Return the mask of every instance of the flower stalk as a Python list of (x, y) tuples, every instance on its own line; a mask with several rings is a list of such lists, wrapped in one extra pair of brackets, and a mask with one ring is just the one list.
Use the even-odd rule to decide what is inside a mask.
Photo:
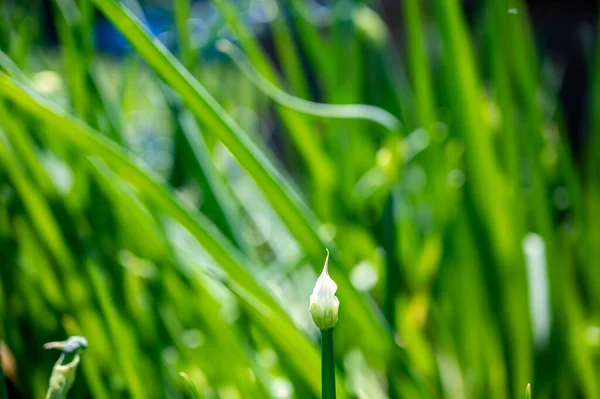
[(333, 334), (333, 328), (326, 330), (321, 330), (322, 344), (322, 399), (336, 399), (335, 378), (334, 353)]

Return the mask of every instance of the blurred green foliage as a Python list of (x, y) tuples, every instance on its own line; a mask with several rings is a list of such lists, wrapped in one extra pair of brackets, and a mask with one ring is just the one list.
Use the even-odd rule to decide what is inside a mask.
[[(58, 51), (43, 45), (35, 17), (18, 2), (0, 3), (0, 335), (14, 359), (5, 356), (5, 373), (22, 397), (43, 397), (55, 358), (42, 350), (43, 343), (81, 334), (90, 342), (70, 397), (121, 398), (201, 397), (206, 398), (320, 397), (319, 334), (308, 314), (308, 299), (328, 248), (331, 253), (330, 272), (339, 287), (340, 317), (334, 333), (338, 397), (381, 398), (519, 398), (530, 381), (534, 397), (600, 397), (600, 263), (600, 79), (594, 75), (588, 114), (589, 139), (582, 160), (573, 158), (554, 85), (544, 72), (525, 7), (521, 0), (487, 0), (472, 26), (468, 26), (459, 0), (402, 1), (402, 15), (387, 16), (400, 22), (405, 40), (401, 51), (375, 5), (370, 2), (339, 0), (325, 11), (301, 0), (212, 1), (225, 26), (218, 31), (221, 49), (230, 56), (209, 61), (198, 55), (202, 46), (189, 28), (193, 5), (187, 0), (173, 0), (174, 30), (179, 45), (174, 55), (147, 31), (141, 7), (133, 0), (54, 0), (51, 11), (59, 42)], [(94, 49), (94, 21), (106, 17), (134, 49), (123, 60), (101, 55)], [(271, 53), (247, 23), (248, 7), (260, 12), (262, 28), (272, 39)], [(589, 65), (599, 64), (600, 44), (590, 51)]]

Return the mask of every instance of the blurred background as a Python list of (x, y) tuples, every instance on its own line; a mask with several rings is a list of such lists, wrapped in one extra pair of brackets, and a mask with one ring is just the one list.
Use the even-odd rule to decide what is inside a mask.
[(339, 288), (340, 318), (334, 333), (339, 398), (520, 398), (530, 382), (534, 398), (600, 398), (600, 43), (597, 36), (598, 7), (595, 1), (449, 0), (246, 0), (27, 0), (1, 0), (0, 11), (0, 356), (8, 398), (43, 398), (57, 353), (43, 350), (43, 343), (83, 334), (88, 340), (70, 398), (184, 398), (190, 395), (179, 371), (188, 374), (203, 398), (320, 398), (319, 334), (308, 313), (308, 300), (329, 248), (331, 273)]

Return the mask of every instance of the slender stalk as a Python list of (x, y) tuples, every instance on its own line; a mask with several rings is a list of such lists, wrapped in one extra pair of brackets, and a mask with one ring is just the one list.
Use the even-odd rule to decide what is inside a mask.
[(333, 337), (333, 329), (329, 329), (325, 330), (321, 330), (322, 340), (322, 399), (335, 399), (336, 395), (335, 384), (334, 350)]
[[(395, 254), (397, 240), (394, 216), (394, 200), (393, 193), (390, 193), (384, 208), (381, 226), (381, 237), (382, 243), (386, 256), (386, 269), (385, 292), (383, 308), (383, 313), (390, 327), (395, 330), (396, 328), (396, 300), (399, 289), (399, 284), (400, 278), (399, 274), (400, 266), (397, 261), (396, 252)], [(393, 370), (388, 368), (387, 375), (389, 386), (388, 393), (391, 399), (397, 399), (398, 397), (394, 385)]]
[(374, 122), (391, 131), (397, 131), (401, 124), (400, 120), (386, 110), (376, 106), (361, 104), (336, 104), (320, 103), (307, 100), (297, 97), (286, 92), (271, 82), (256, 69), (241, 50), (234, 44), (222, 38), (217, 44), (219, 50), (229, 56), (242, 73), (261, 91), (275, 102), (279, 104), (305, 114), (315, 116), (336, 119), (362, 119)]

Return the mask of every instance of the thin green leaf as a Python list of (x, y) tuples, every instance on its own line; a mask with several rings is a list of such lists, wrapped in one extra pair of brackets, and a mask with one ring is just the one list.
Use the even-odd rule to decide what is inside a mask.
[(190, 393), (193, 399), (200, 399), (200, 395), (195, 385), (191, 379), (186, 373), (182, 372), (178, 373), (186, 382)]
[(267, 80), (265, 77), (261, 76), (244, 55), (238, 47), (223, 38), (217, 45), (219, 49), (230, 57), (244, 74), (266, 95), (276, 102), (291, 109), (305, 114), (327, 118), (338, 119), (359, 119), (372, 121), (391, 131), (395, 131), (399, 129), (400, 125), (400, 121), (394, 116), (385, 110), (378, 107), (361, 104), (329, 104), (312, 102), (294, 96), (287, 93)]

